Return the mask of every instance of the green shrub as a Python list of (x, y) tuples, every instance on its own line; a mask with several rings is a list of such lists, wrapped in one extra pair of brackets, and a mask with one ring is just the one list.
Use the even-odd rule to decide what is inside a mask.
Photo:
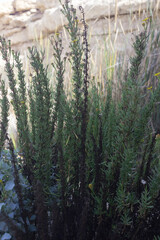
[[(70, 37), (70, 52), (66, 57), (62, 57), (63, 48), (60, 33), (55, 33), (56, 37), (51, 39), (54, 60), (52, 65), (55, 70), (57, 84), (54, 90), (50, 87), (50, 80), (48, 76), (48, 67), (43, 62), (45, 55), (45, 51), (38, 51), (36, 47), (29, 48), (29, 57), (32, 70), (32, 80), (28, 90), (25, 81), (25, 76), (19, 53), (11, 51), (10, 43), (0, 36), (1, 52), (3, 57), (11, 91), (12, 102), (17, 121), (17, 127), (20, 150), (18, 153), (14, 150), (12, 142), (7, 133), (9, 104), (7, 98), (7, 94), (3, 80), (1, 84), (2, 95), (1, 104), (1, 162), (0, 189), (1, 193), (0, 204), (0, 221), (4, 223), (0, 230), (1, 238), (38, 240), (51, 239), (67, 240), (118, 239), (152, 239), (160, 234), (159, 225), (160, 174), (159, 145), (160, 128), (154, 116), (157, 112), (156, 107), (160, 100), (160, 86), (158, 82), (155, 86), (149, 85), (149, 79), (143, 77), (141, 67), (148, 41), (150, 21), (144, 27), (144, 31), (135, 37), (133, 47), (136, 55), (130, 58), (130, 66), (124, 75), (119, 92), (120, 98), (115, 98), (113, 93), (114, 85), (111, 79), (107, 82), (107, 89), (106, 96), (101, 96), (101, 91), (90, 79), (88, 74), (89, 60), (89, 51), (87, 37), (87, 27), (82, 6), (80, 10), (82, 15), (83, 34), (80, 33), (75, 9), (67, 0), (61, 9), (68, 21), (66, 28)], [(70, 98), (65, 94), (64, 83), (65, 64), (67, 60), (71, 63), (73, 75), (72, 76), (73, 92)], [(8, 155), (4, 157), (5, 141), (8, 145)], [(18, 70), (18, 87), (15, 76), (14, 65)], [(16, 204), (16, 208), (12, 209), (13, 204)], [(11, 54), (13, 58), (13, 64), (11, 60)]]

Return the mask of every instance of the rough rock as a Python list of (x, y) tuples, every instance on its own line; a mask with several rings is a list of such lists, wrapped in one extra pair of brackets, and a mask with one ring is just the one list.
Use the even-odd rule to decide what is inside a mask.
[[(77, 14), (80, 19), (82, 15), (79, 9), (79, 5), (83, 6), (85, 14), (86, 21), (89, 27), (88, 31), (90, 42), (90, 47), (94, 49), (97, 43), (104, 42), (104, 38), (112, 43), (112, 47), (119, 51), (127, 49), (127, 53), (131, 49), (131, 45), (130, 41), (132, 34), (142, 29), (142, 21), (148, 14), (147, 9), (149, 8), (152, 12), (156, 23), (160, 24), (160, 0), (88, 0), (90, 1), (82, 0), (71, 0), (71, 2), (77, 10)], [(67, 35), (63, 26), (68, 22), (60, 10), (62, 7), (59, 2), (59, 0), (5, 0), (1, 2), (0, 15), (0, 34), (11, 40), (12, 46), (15, 50), (20, 50), (22, 54), (26, 51), (27, 47), (33, 45), (35, 39), (42, 38), (47, 39), (52, 34), (57, 31), (61, 31), (63, 37), (64, 45), (67, 46)], [(78, 26), (82, 27), (81, 22)], [(61, 0), (63, 4), (65, 0)]]
[(0, 2), (0, 17), (1, 17), (7, 14), (12, 14), (14, 11), (13, 4), (13, 0), (7, 0), (3, 2)]
[[(20, 48), (21, 49), (25, 48), (27, 41), (30, 46), (31, 41), (35, 40), (35, 35), (41, 34), (45, 37), (50, 34), (60, 29), (65, 25), (67, 21), (63, 14), (59, 11), (62, 7), (59, 2), (59, 0), (10, 0), (6, 5), (7, 2), (5, 1), (1, 3), (0, 14), (0, 34), (10, 38), (12, 42), (12, 44), (16, 49)], [(72, 0), (71, 2), (77, 10), (77, 14), (79, 18), (81, 18), (81, 14), (79, 9), (79, 5), (82, 5), (84, 9), (86, 20), (89, 26), (90, 30), (92, 25), (92, 31), (93, 35), (99, 34), (104, 35), (110, 34), (109, 30), (109, 25), (111, 22), (114, 28), (110, 28), (111, 33), (115, 34), (114, 33), (117, 25), (120, 25), (118, 29), (119, 33), (124, 31), (128, 33), (139, 29), (138, 24), (139, 26), (143, 17), (146, 17), (145, 12), (148, 7), (153, 10), (153, 12), (160, 10), (160, 0), (140, 0), (88, 0), (90, 1), (82, 0)], [(126, 16), (131, 19), (125, 23), (123, 19), (125, 15)], [(133, 17), (131, 17), (131, 12), (133, 13)], [(102, 29), (105, 23), (106, 27)], [(64, 0), (62, 0), (63, 4)]]
[(37, 0), (36, 4), (37, 8), (41, 10), (42, 11), (46, 11), (44, 10), (49, 9), (55, 7), (56, 7), (60, 4), (59, 0)]
[(36, 0), (14, 0), (13, 2), (13, 6), (15, 10), (15, 12), (24, 11), (25, 11), (36, 8)]

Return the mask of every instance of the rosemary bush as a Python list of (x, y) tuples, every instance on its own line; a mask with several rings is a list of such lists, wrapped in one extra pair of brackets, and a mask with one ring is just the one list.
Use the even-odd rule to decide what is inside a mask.
[[(4, 81), (1, 81), (1, 103), (0, 148), (1, 152), (0, 177), (0, 189), (1, 193), (0, 204), (0, 232), (2, 239), (19, 239), (42, 240), (47, 239), (72, 240), (141, 239), (159, 239), (160, 232), (159, 228), (160, 174), (159, 150), (160, 142), (160, 127), (157, 120), (157, 106), (160, 101), (160, 86), (158, 81), (154, 86), (150, 85), (149, 78), (142, 76), (142, 61), (146, 52), (150, 30), (150, 18), (146, 19), (144, 23), (144, 31), (135, 37), (133, 45), (135, 55), (130, 58), (130, 65), (125, 74), (119, 90), (119, 98), (115, 98), (113, 93), (114, 85), (110, 79), (107, 83), (107, 89), (106, 96), (101, 95), (101, 91), (89, 77), (89, 48), (87, 38), (87, 26), (85, 20), (85, 16), (82, 6), (80, 10), (82, 15), (83, 34), (78, 27), (78, 19), (76, 15), (76, 9), (66, 0), (62, 7), (62, 12), (69, 22), (66, 28), (70, 37), (70, 53), (62, 58), (63, 48), (60, 33), (56, 33), (51, 42), (53, 49), (53, 61), (52, 65), (55, 71), (57, 84), (54, 91), (51, 87), (48, 75), (48, 66), (44, 65), (45, 51), (40, 51), (35, 47), (29, 48), (29, 57), (32, 70), (32, 80), (28, 89), (26, 86), (25, 75), (19, 53), (12, 51), (9, 42), (0, 36), (0, 50), (3, 57), (11, 91), (12, 102), (17, 121), (17, 127), (20, 151), (15, 152), (12, 141), (7, 135), (9, 103)], [(72, 77), (73, 91), (72, 97), (68, 98), (64, 88), (64, 77), (66, 61), (71, 63), (73, 73)], [(18, 72), (18, 87), (14, 70), (14, 66)], [(158, 78), (158, 72), (155, 77)]]

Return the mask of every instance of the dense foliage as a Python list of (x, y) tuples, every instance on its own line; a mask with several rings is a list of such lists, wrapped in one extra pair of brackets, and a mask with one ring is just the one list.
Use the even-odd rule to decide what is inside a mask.
[[(0, 36), (0, 50), (5, 63), (5, 68), (8, 78), (12, 99), (9, 103), (5, 86), (5, 82), (1, 79), (1, 107), (0, 130), (0, 231), (1, 239), (26, 240), (78, 240), (137, 239), (159, 239), (160, 231), (159, 227), (160, 221), (159, 217), (160, 211), (160, 130), (159, 119), (160, 85), (157, 80), (153, 87), (150, 82), (147, 73), (144, 78), (141, 67), (146, 51), (151, 22), (149, 18), (144, 21), (144, 31), (137, 35), (133, 44), (135, 55), (130, 58), (130, 65), (123, 77), (119, 91), (120, 98), (115, 98), (113, 93), (114, 85), (110, 78), (107, 82), (106, 96), (102, 96), (100, 90), (89, 77), (89, 48), (87, 38), (87, 26), (83, 9), (81, 6), (83, 33), (78, 28), (78, 19), (76, 15), (76, 11), (67, 0), (61, 9), (68, 21), (66, 28), (70, 37), (70, 52), (64, 58), (61, 36), (58, 32), (51, 41), (53, 48), (53, 61), (52, 65), (56, 73), (57, 85), (53, 91), (48, 74), (48, 66), (44, 65), (45, 52), (39, 50), (35, 47), (29, 48), (29, 56), (32, 69), (32, 79), (28, 88), (26, 87), (25, 74), (19, 53), (12, 51), (9, 42)], [(15, 150), (12, 142), (7, 133), (9, 109), (9, 104), (13, 106), (17, 121), (18, 143), (19, 149)], [(72, 76), (73, 92), (71, 98), (66, 95), (64, 87), (64, 77), (66, 60), (70, 62), (72, 67)], [(156, 73), (154, 78), (158, 79), (160, 73)], [(15, 67), (18, 73), (17, 77), (14, 71)]]

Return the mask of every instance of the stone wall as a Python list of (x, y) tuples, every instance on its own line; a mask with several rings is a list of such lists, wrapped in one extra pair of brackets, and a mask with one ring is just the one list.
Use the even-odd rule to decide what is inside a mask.
[[(66, 24), (66, 20), (60, 11), (60, 5), (59, 0), (5, 0), (0, 3), (1, 4), (0, 11), (0, 35), (3, 35), (11, 40), (13, 45), (15, 49), (26, 49), (26, 47), (32, 44), (36, 34), (42, 33), (44, 37), (48, 36), (53, 33), (58, 29), (62, 29), (63, 25)], [(101, 36), (109, 34), (109, 23), (110, 25), (110, 33), (115, 35), (115, 31), (118, 31), (118, 34), (126, 34), (134, 31), (140, 28), (139, 24), (143, 17), (145, 17), (148, 15), (147, 10), (150, 9), (154, 15), (155, 19), (159, 16), (160, 4), (160, 0), (72, 0), (73, 5), (78, 9), (79, 5), (83, 6), (86, 16), (86, 20), (89, 25), (89, 30), (92, 30), (92, 34), (95, 36)], [(118, 40), (119, 44), (123, 44), (123, 40), (122, 42)], [(80, 11), (77, 10), (78, 14), (80, 18)]]
[[(82, 18), (79, 9), (80, 4), (84, 8), (86, 20), (89, 28), (88, 33), (91, 52), (93, 55), (93, 62), (96, 62), (100, 58), (99, 54), (103, 54), (104, 50), (104, 46), (113, 50), (120, 52), (125, 52), (129, 56), (132, 49), (132, 42), (133, 34), (142, 29), (142, 20), (147, 16), (152, 15), (156, 26), (160, 25), (160, 0), (71, 0), (71, 2), (77, 10), (78, 17)], [(68, 22), (60, 11), (61, 7), (59, 0), (4, 0), (0, 2), (0, 35), (10, 39), (12, 44), (12, 48), (21, 52), (21, 55), (25, 63), (27, 52), (27, 47), (35, 44), (35, 39), (41, 39), (38, 41), (49, 44), (47, 42), (48, 37), (52, 35), (56, 30), (62, 32), (63, 40), (63, 45), (67, 50), (68, 42), (68, 36), (63, 26)], [(0, 57), (0, 72), (3, 72), (3, 67), (4, 65)], [(98, 68), (98, 65), (95, 66), (95, 72)], [(61, 0), (63, 4), (65, 0)], [(52, 53), (49, 49), (48, 53)]]

